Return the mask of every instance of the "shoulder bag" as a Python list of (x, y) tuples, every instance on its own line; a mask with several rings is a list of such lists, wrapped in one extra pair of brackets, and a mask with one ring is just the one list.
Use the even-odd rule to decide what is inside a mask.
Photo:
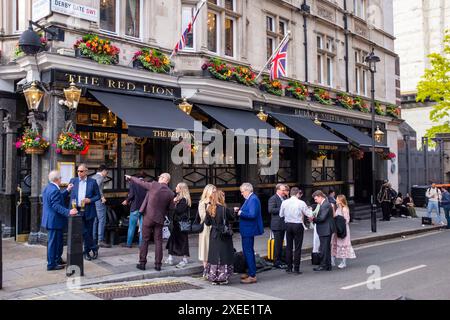
[(231, 227), (226, 221), (226, 210), (223, 206), (223, 224), (220, 235), (223, 239), (230, 238), (232, 237), (233, 233), (233, 231)]

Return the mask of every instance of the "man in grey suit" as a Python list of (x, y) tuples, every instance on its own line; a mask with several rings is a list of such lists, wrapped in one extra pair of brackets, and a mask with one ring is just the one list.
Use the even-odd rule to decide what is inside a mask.
[(289, 192), (289, 186), (282, 184), (277, 184), (276, 189), (276, 194), (271, 197), (268, 202), (268, 211), (271, 216), (271, 229), (273, 233), (274, 237), (274, 268), (284, 269), (286, 266), (281, 259), (283, 243), (286, 227), (284, 220), (284, 218), (280, 217), (279, 214), (282, 202), (285, 200)]
[(97, 244), (98, 242), (98, 247), (105, 248), (111, 248), (111, 245), (107, 244), (105, 240), (104, 234), (106, 222), (106, 200), (103, 193), (105, 183), (108, 173), (107, 167), (105, 165), (101, 165), (98, 170), (96, 174), (91, 177), (96, 181), (99, 188), (101, 199), (95, 202), (96, 209), (97, 213), (97, 217), (95, 218), (93, 231), (93, 235), (94, 243)]
[(319, 236), (320, 240), (320, 254), (321, 262), (319, 267), (312, 269), (315, 271), (332, 271), (331, 260), (331, 240), (332, 234), (336, 232), (333, 214), (333, 209), (328, 200), (325, 194), (321, 191), (315, 191), (313, 195), (314, 200), (320, 207), (317, 217), (312, 216), (308, 219), (312, 222), (316, 223), (317, 232)]

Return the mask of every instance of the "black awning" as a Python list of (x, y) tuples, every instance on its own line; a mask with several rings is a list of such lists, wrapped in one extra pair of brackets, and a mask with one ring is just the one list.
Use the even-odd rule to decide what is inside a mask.
[(308, 144), (315, 146), (318, 146), (319, 149), (328, 150), (334, 149), (328, 147), (343, 147), (348, 146), (348, 142), (343, 140), (322, 127), (316, 124), (310, 119), (294, 115), (281, 114), (277, 113), (270, 113), (271, 116), (298, 134), (307, 140)]
[[(89, 92), (101, 103), (128, 124), (128, 132), (129, 136), (160, 138), (171, 138), (174, 130), (187, 130), (194, 133), (194, 124), (195, 120), (177, 108), (171, 100), (166, 100), (136, 96), (111, 93), (90, 90)], [(202, 126), (202, 131), (207, 129)]]
[[(330, 129), (334, 133), (346, 140), (357, 147), (366, 151), (371, 149), (372, 145), (372, 137), (349, 125), (341, 124), (336, 123), (324, 122), (324, 126)], [(388, 149), (388, 147), (381, 143), (375, 142), (375, 147), (377, 148)]]
[[(264, 130), (266, 133), (266, 138), (270, 139), (270, 134), (271, 130), (277, 130), (269, 124), (260, 120), (254, 113), (250, 111), (233, 109), (222, 107), (217, 107), (201, 105), (198, 105), (199, 108), (226, 128), (235, 130), (242, 129), (245, 136), (253, 138), (258, 138), (259, 130)], [(293, 146), (294, 139), (281, 132), (279, 132), (280, 145), (289, 147)], [(235, 135), (239, 135), (238, 131)]]

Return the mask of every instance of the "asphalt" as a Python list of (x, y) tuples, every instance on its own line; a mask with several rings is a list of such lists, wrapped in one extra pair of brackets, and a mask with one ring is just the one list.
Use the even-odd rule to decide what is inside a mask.
[[(197, 259), (197, 250), (198, 236), (190, 236), (191, 261), (185, 269), (178, 269), (174, 266), (164, 265), (161, 273), (152, 269), (152, 262), (154, 258), (154, 249), (150, 245), (148, 270), (140, 271), (135, 268), (139, 250), (135, 247), (131, 249), (116, 246), (111, 249), (101, 249), (98, 261), (84, 262), (85, 276), (80, 279), (80, 285), (89, 285), (126, 282), (169, 277), (182, 277), (201, 274), (202, 265)], [(3, 290), (0, 290), (0, 299), (4, 296), (24, 291), (61, 285), (74, 280), (66, 277), (64, 270), (53, 272), (47, 272), (45, 268), (46, 248), (41, 246), (31, 246), (14, 242), (13, 239), (3, 240)], [(377, 222), (378, 230), (375, 234), (371, 232), (370, 221), (356, 221), (350, 225), (353, 246), (391, 239), (400, 239), (418, 234), (432, 232), (441, 228), (434, 226), (421, 226), (421, 219), (410, 219), (398, 218), (388, 222)], [(267, 240), (271, 231), (266, 229), (265, 235), (256, 238), (255, 245), (255, 252), (264, 257), (267, 253)], [(305, 255), (312, 250), (312, 231), (310, 230), (305, 233), (303, 249)], [(239, 251), (241, 247), (240, 238), (237, 234), (234, 238), (234, 246)], [(419, 209), (418, 214), (423, 215), (424, 211)]]

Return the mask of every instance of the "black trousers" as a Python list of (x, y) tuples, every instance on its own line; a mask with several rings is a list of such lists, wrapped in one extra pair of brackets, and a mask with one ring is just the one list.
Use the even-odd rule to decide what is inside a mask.
[(387, 201), (383, 201), (381, 204), (383, 216), (383, 220), (390, 221), (390, 217), (391, 213), (392, 203)]
[[(303, 240), (304, 232), (304, 226), (300, 223), (286, 223), (286, 238), (287, 242), (286, 251), (286, 260), (288, 267), (288, 269), (292, 269), (293, 265), (295, 271), (299, 271), (301, 258), (301, 252)], [(294, 258), (293, 255), (293, 249), (294, 251)]]
[(320, 266), (321, 267), (327, 268), (331, 268), (331, 239), (332, 235), (331, 234), (327, 236), (319, 236), (320, 242), (320, 249), (319, 247), (321, 261)]
[(283, 264), (282, 257), (282, 251), (284, 238), (285, 234), (285, 230), (275, 230), (277, 231), (272, 231), (274, 235), (274, 265), (279, 265)]

